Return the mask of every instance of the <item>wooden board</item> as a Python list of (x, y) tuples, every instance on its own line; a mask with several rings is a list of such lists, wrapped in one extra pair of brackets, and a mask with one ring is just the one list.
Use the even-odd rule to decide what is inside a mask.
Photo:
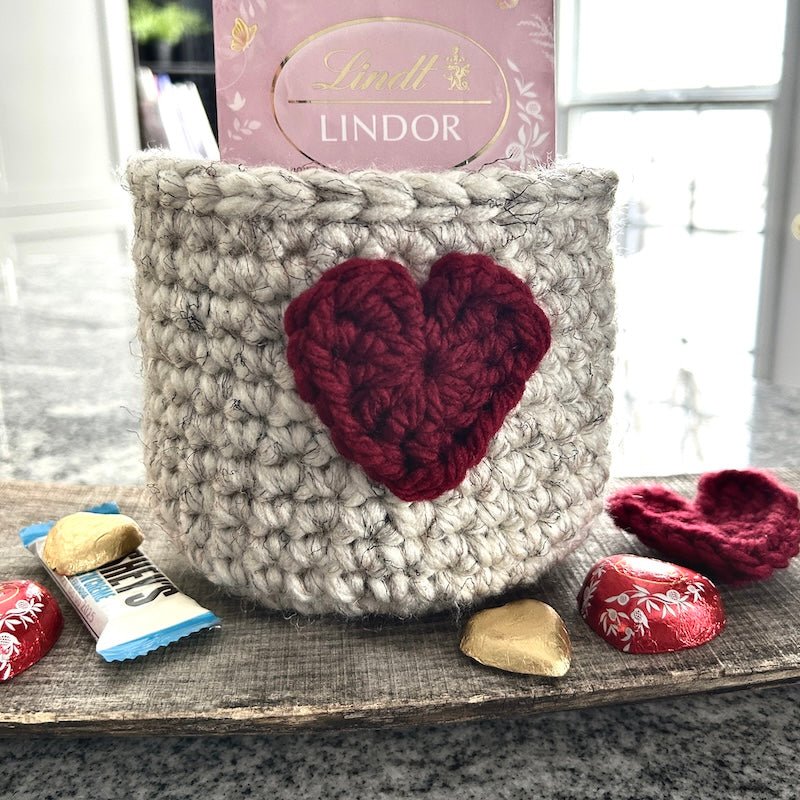
[[(561, 680), (509, 674), (483, 667), (462, 655), (458, 648), (461, 620), (446, 614), (417, 621), (312, 619), (266, 611), (228, 595), (188, 569), (154, 523), (145, 488), (0, 483), (0, 580), (27, 576), (53, 588), (41, 565), (18, 543), (17, 529), (36, 520), (58, 517), (108, 499), (117, 499), (123, 511), (138, 519), (147, 533), (146, 550), (182, 589), (223, 617), (223, 628), (196, 635), (133, 662), (106, 664), (95, 654), (93, 641), (65, 600), (65, 630), (52, 652), (33, 668), (0, 687), (0, 733), (198, 734), (423, 724), (536, 713), (800, 680), (800, 559), (765, 583), (723, 591), (729, 625), (721, 637), (702, 648), (664, 656), (635, 656), (618, 653), (589, 630), (578, 615), (575, 596), (590, 565), (601, 556), (621, 552), (652, 553), (602, 519), (589, 542), (527, 593), (553, 605), (563, 616), (574, 641), (573, 669)], [(660, 478), (688, 496), (694, 493), (695, 477)], [(780, 480), (800, 488), (799, 471), (775, 470)]]

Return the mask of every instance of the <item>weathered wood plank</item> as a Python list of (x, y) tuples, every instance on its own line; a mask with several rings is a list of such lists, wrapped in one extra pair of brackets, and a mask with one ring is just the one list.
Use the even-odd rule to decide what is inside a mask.
[[(31, 733), (195, 734), (406, 725), (528, 714), (800, 680), (800, 562), (760, 585), (722, 591), (730, 622), (722, 637), (701, 648), (663, 656), (631, 656), (617, 652), (593, 634), (579, 618), (574, 597), (588, 569), (599, 556), (619, 552), (652, 553), (605, 520), (598, 523), (588, 544), (525, 594), (551, 603), (564, 618), (573, 640), (574, 660), (570, 674), (558, 680), (506, 674), (474, 663), (457, 650), (462, 620), (446, 614), (406, 623), (383, 618), (352, 622), (330, 617), (311, 619), (265, 611), (220, 590), (189, 569), (156, 526), (143, 487), (77, 486), (11, 482), (0, 484), (0, 580), (25, 576), (51, 585), (46, 573), (17, 540), (17, 529), (33, 521), (55, 517), (112, 498), (147, 531), (145, 549), (182, 589), (224, 618), (221, 630), (200, 634), (132, 662), (108, 664), (97, 657), (89, 634), (64, 600), (65, 629), (56, 647), (40, 664), (0, 687), (0, 734)], [(694, 493), (695, 477), (659, 478), (688, 495)], [(774, 470), (781, 480), (800, 488), (800, 471)]]

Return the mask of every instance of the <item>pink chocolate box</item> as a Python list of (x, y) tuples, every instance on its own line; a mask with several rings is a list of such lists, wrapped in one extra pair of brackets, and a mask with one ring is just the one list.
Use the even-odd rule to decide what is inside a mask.
[(450, 0), (434, 3), (417, 0), (350, 0), (338, 3), (315, 0), (214, 0), (215, 50), (220, 148), (223, 160), (250, 164), (274, 164), (294, 169), (317, 164), (336, 169), (440, 169), (496, 163), (512, 168), (525, 169), (551, 160), (555, 147), (553, 0)]

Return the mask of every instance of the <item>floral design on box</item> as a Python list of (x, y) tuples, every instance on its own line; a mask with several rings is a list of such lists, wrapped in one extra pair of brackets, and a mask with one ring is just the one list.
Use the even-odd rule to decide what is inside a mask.
[(433, 4), (407, 0), (399, 14), (395, 3), (388, 0), (351, 0), (346, 4), (296, 0), (214, 0), (215, 53), (220, 146), (223, 159), (244, 164), (273, 164), (294, 169), (316, 164), (340, 170), (365, 168), (434, 170), (495, 164), (525, 170), (553, 159), (555, 143), (555, 116), (552, 0), (488, 0), (468, 6), (454, 0)]

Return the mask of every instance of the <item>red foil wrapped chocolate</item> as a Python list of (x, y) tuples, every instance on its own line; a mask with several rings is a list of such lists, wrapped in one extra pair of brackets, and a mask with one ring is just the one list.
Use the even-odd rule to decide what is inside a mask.
[(720, 634), (725, 625), (725, 613), (719, 592), (710, 580), (697, 572), (668, 562), (632, 555), (616, 555), (602, 558), (589, 571), (578, 596), (580, 613), (589, 626), (607, 642), (621, 651), (638, 654), (665, 653), (703, 645)]
[(63, 617), (57, 602), (47, 589), (34, 582), (26, 580), (0, 581), (0, 681), (9, 680), (37, 662), (48, 652), (59, 637), (63, 627)]

